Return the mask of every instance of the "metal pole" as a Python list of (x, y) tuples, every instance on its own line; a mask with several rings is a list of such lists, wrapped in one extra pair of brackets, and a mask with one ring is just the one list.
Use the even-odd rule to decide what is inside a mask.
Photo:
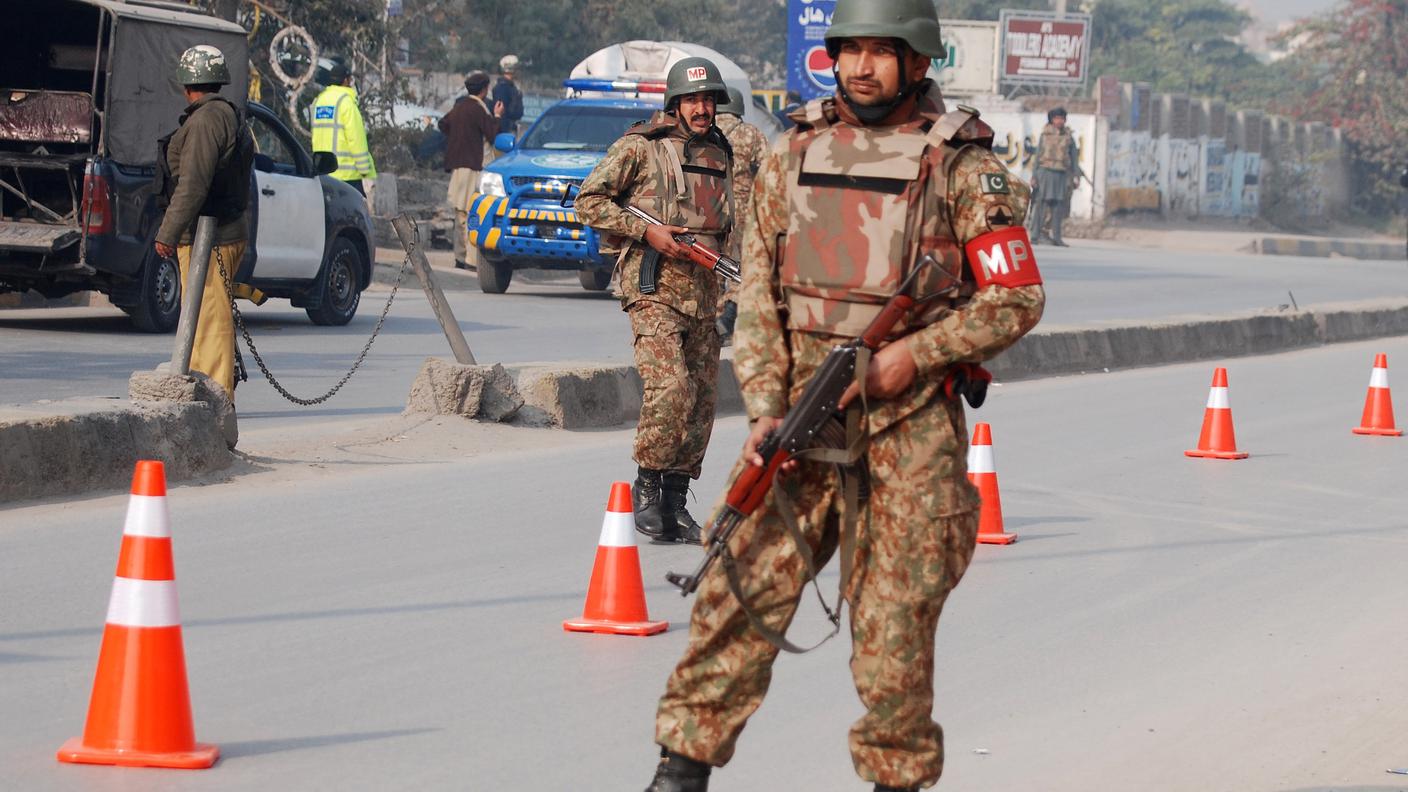
[(173, 374), (184, 377), (190, 373), (190, 363), (199, 314), (208, 273), (216, 225), (216, 218), (202, 215), (198, 219), (189, 262), (175, 344), (170, 368)]
[(408, 215), (402, 213), (393, 219), (392, 223), (402, 245), (405, 250), (426, 294), (435, 316), (440, 324), (458, 363), (462, 365), (476, 365), (476, 361), (442, 291), (433, 278), (430, 265), (419, 243), (418, 232)]

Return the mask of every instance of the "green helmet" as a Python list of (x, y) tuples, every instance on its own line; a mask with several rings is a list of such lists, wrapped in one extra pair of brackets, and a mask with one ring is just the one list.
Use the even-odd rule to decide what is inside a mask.
[(182, 54), (178, 62), (176, 73), (178, 83), (184, 86), (209, 84), (226, 85), (232, 81), (224, 54), (214, 46), (202, 44), (191, 47)]
[(737, 88), (731, 87), (727, 87), (728, 103), (717, 104), (716, 113), (727, 113), (741, 117), (745, 115), (746, 109), (746, 104), (742, 93)]
[(721, 105), (728, 103), (727, 87), (717, 66), (706, 58), (698, 57), (689, 57), (676, 62), (668, 72), (664, 97), (666, 108), (671, 107), (676, 99), (682, 96), (703, 92), (712, 92), (715, 96), (716, 102)]
[(913, 50), (930, 58), (941, 59), (948, 55), (943, 44), (937, 11), (932, 0), (838, 0), (833, 13), (831, 26), (825, 34), (829, 54), (835, 59), (837, 46), (842, 38), (879, 37), (901, 39)]

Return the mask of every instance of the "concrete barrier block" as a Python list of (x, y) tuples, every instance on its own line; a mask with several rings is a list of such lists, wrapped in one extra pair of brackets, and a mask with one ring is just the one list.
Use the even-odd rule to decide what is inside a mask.
[(455, 362), (432, 357), (427, 358), (410, 391), (405, 412), (454, 415), (494, 422), (510, 421), (525, 403), (512, 377), (503, 366), (462, 365)]
[(165, 462), (168, 480), (180, 481), (230, 466), (233, 459), (208, 405), (202, 402), (134, 402), (112, 399), (79, 399), (29, 405), (0, 407), (0, 502), (73, 494), (127, 486), (136, 460), (155, 459)]
[(167, 373), (170, 363), (163, 363), (156, 371), (135, 371), (129, 379), (129, 398), (134, 402), (199, 402), (209, 406), (218, 428), (230, 449), (236, 448), (239, 435), (236, 411), (233, 403), (223, 387), (202, 372), (192, 371), (189, 375), (179, 376)]

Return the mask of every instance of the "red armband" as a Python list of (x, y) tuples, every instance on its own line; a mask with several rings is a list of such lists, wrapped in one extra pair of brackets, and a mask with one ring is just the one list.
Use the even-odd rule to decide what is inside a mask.
[(980, 289), (992, 284), (1013, 288), (1032, 285), (1039, 285), (1043, 282), (1039, 272), (1026, 229), (1020, 225), (977, 236), (965, 246), (966, 257), (971, 271), (977, 284)]

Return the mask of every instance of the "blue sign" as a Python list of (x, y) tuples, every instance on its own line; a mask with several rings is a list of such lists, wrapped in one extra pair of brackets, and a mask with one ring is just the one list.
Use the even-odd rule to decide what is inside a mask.
[(837, 88), (832, 61), (825, 49), (824, 35), (830, 24), (837, 0), (789, 0), (788, 8), (789, 20), (788, 52), (787, 56), (788, 90), (798, 92), (804, 103), (812, 99), (833, 94)]

